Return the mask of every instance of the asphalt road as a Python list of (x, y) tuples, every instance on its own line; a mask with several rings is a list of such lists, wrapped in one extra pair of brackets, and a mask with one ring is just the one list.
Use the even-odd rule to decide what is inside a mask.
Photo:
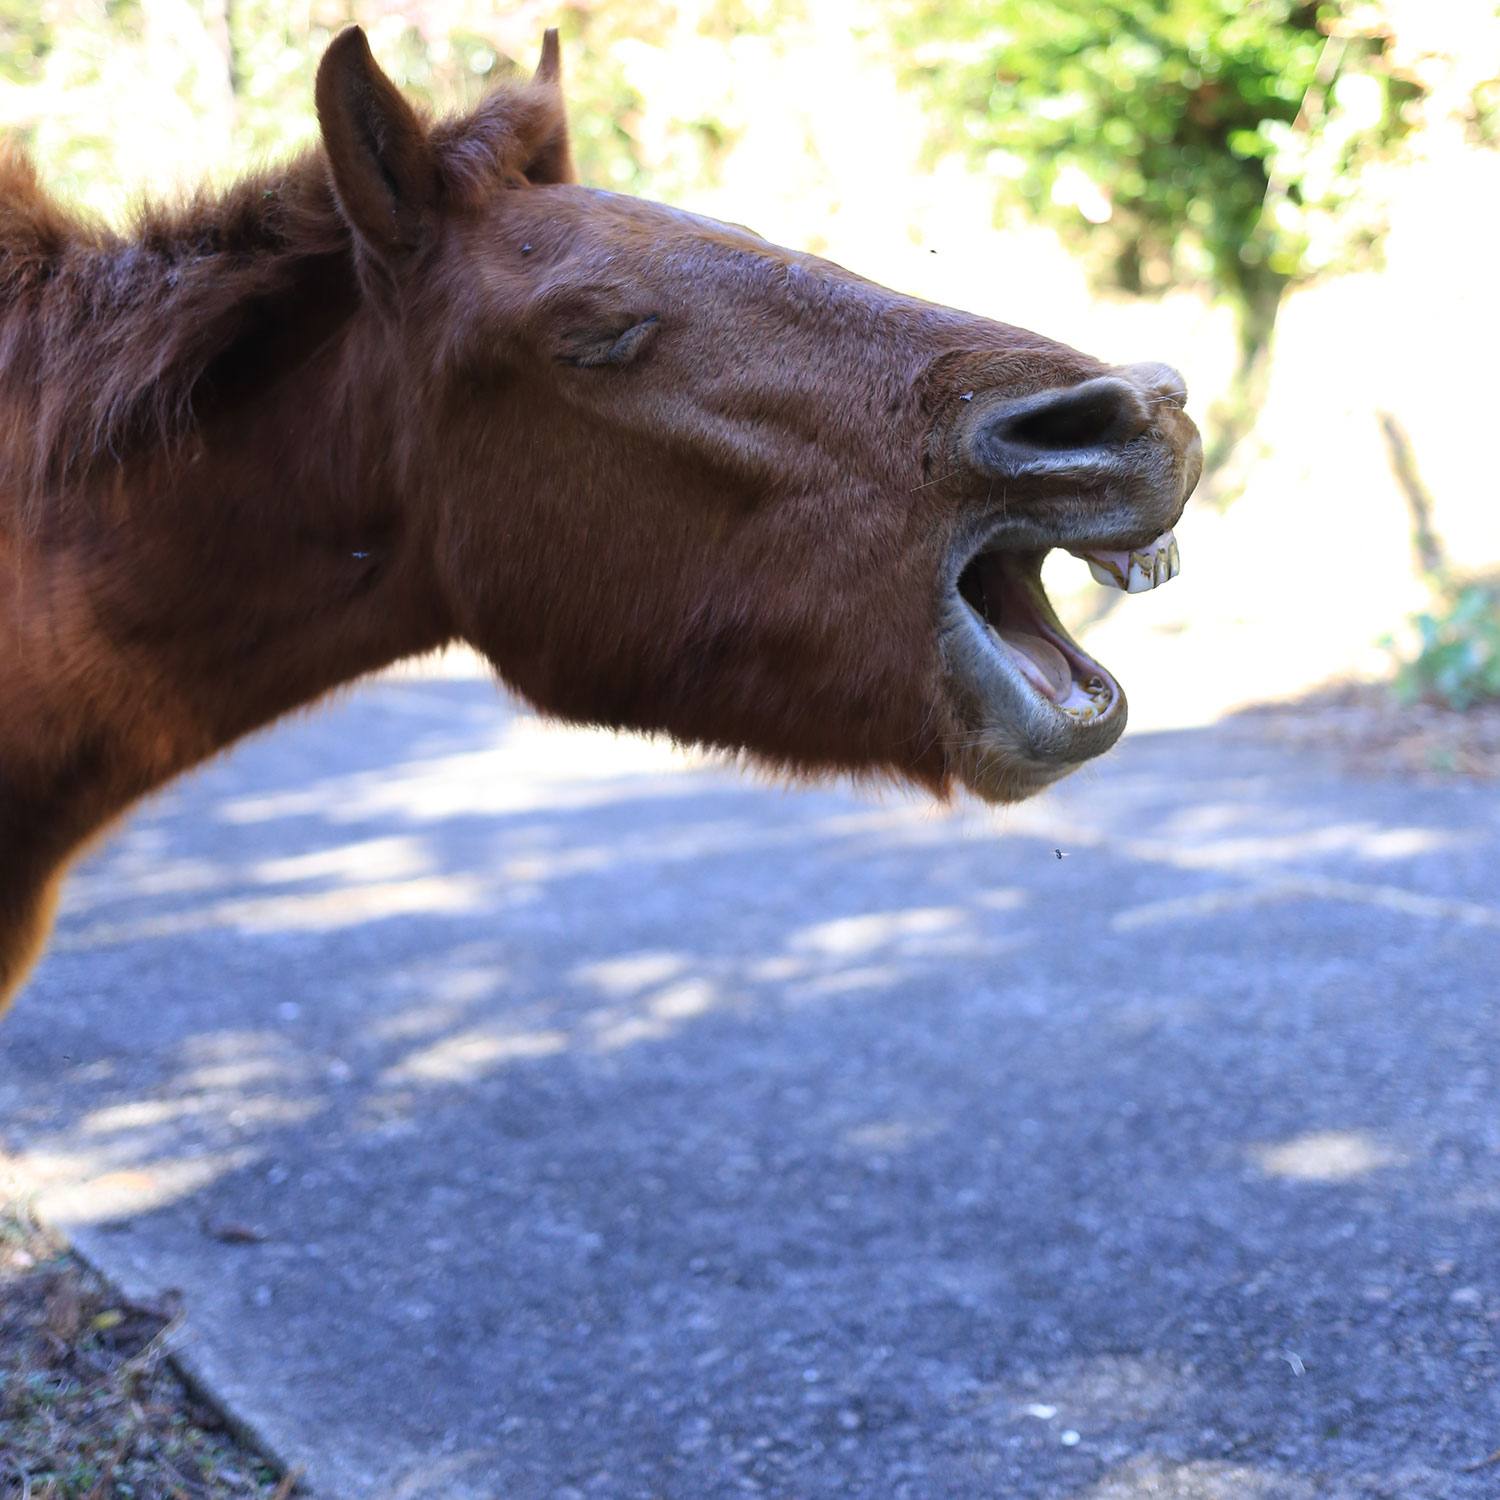
[(639, 744), (563, 734), (506, 714), (482, 682), (384, 683), (250, 745), (146, 809), (74, 880), (57, 947), (0, 1030), (0, 1130), (85, 1254), (137, 1294), (180, 1288), (187, 1310), (184, 1358), (320, 1496), (393, 1500), (707, 1500), (755, 1493), (787, 1500), (1474, 1499), (1499, 1495), (1500, 1275), (1500, 792), (1361, 781), (1217, 730), (1131, 736), (1103, 767), (1001, 820), (841, 791), (785, 792)]

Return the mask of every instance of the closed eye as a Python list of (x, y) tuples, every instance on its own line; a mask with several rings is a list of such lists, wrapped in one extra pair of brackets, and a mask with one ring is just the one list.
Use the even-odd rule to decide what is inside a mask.
[(569, 351), (558, 356), (558, 362), (580, 368), (620, 367), (627, 364), (644, 352), (658, 329), (658, 317), (653, 315), (616, 334), (584, 334), (571, 341)]

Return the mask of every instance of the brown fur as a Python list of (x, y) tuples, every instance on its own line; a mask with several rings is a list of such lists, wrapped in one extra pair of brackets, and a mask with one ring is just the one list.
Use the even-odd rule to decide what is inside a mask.
[[(378, 71), (357, 29), (333, 42), (318, 75), (322, 146), (180, 207), (150, 207), (123, 235), (72, 216), (48, 198), (23, 154), (0, 155), (0, 1007), (41, 949), (62, 869), (81, 844), (144, 794), (261, 725), (399, 657), (463, 639), (487, 654), (507, 684), (552, 714), (752, 752), (789, 770), (896, 774), (942, 792), (957, 773), (969, 727), (945, 689), (937, 617), (942, 559), (977, 515), (1005, 507), (993, 481), (964, 468), (965, 433), (989, 402), (1100, 377), (1105, 367), (1047, 339), (901, 297), (731, 227), (573, 184), (553, 37), (534, 81), (495, 92), (470, 115), (429, 128)], [(1162, 455), (1139, 519), (1181, 510), (1191, 426), (1174, 405), (1148, 434)]]

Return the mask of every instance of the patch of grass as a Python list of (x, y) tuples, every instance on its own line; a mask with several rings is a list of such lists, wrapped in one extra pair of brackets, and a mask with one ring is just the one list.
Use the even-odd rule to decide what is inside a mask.
[(6, 1194), (0, 1177), (0, 1498), (13, 1500), (285, 1500), (294, 1487), (227, 1433), (218, 1414), (193, 1399), (169, 1363), (166, 1344), (178, 1309), (170, 1305), (145, 1306), (121, 1297), (38, 1224), (23, 1200)]
[(1416, 654), (1400, 660), (1395, 685), (1398, 695), (1409, 704), (1419, 701), (1435, 702), (1461, 713), (1483, 702), (1500, 702), (1500, 583), (1488, 581), (1438, 584), (1433, 608), (1411, 618), (1418, 635)]

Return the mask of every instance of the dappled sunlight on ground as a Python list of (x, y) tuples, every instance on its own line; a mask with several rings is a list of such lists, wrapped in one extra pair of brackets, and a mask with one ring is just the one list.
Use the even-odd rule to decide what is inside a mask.
[(1150, 903), (1115, 913), (1110, 919), (1111, 930), (1122, 933), (1156, 925), (1198, 921), (1267, 904), (1305, 900), (1339, 901), (1382, 909), (1414, 917), (1472, 927), (1500, 929), (1500, 907), (1474, 902), (1448, 900), (1424, 895), (1402, 888), (1315, 877), (1280, 877), (1253, 886), (1207, 892)]
[[(1493, 1007), (1473, 1004), (1500, 964), (1492, 883), (1500, 808), (1466, 791), (1299, 780), (1267, 749), (1194, 735), (1135, 736), (1098, 771), (1002, 814), (860, 800), (837, 788), (783, 794), (634, 741), (603, 742), (500, 713), (484, 682), (381, 682), (334, 713), (258, 742), (157, 801), (79, 873), (55, 950), (0, 1031), (0, 1118), (43, 1203), (128, 1281), (184, 1288), (202, 1360), (288, 1444), (337, 1452), (348, 1473), (418, 1475), (460, 1453), (452, 1495), (531, 1492), (558, 1468), (686, 1476), (808, 1474), (812, 1493), (923, 1458), (933, 1494), (1292, 1496), (1314, 1466), (1354, 1475), (1378, 1447), (1389, 1467), (1455, 1479), (1443, 1500), (1469, 1500), (1460, 1464), (1483, 1456), (1500, 1292), (1489, 1250), (1500, 1216)], [(406, 1371), (400, 1404), (353, 1376), (394, 1360)], [(1441, 1432), (1406, 1428), (1401, 1411), (1449, 1411)]]
[[(99, 1170), (114, 1153), (106, 1146), (92, 1150), (53, 1152), (43, 1149), (25, 1158), (28, 1177), (41, 1190), (39, 1199), (49, 1220), (75, 1227), (120, 1221), (161, 1208), (199, 1192), (227, 1173), (251, 1166), (258, 1159), (254, 1150), (197, 1154), (188, 1158), (157, 1157), (143, 1170), (104, 1172)], [(128, 1153), (129, 1159), (137, 1159), (138, 1147)]]
[[(562, 1052), (592, 1057), (670, 1039), (687, 1027), (815, 1002), (879, 1003), (957, 963), (983, 972), (1028, 950), (1044, 966), (1069, 876), (1093, 853), (1191, 883), (1188, 890), (1137, 902), (1127, 888), (1089, 919), (1094, 932), (1179, 929), (1267, 906), (1318, 900), (1479, 929), (1500, 927), (1500, 907), (1364, 877), (1419, 861), (1450, 860), (1495, 838), (1494, 821), (1422, 827), (1277, 810), (1255, 779), (1231, 779), (1220, 796), (1176, 808), (1153, 777), (1114, 776), (1109, 823), (1094, 817), (1095, 791), (1072, 788), (997, 815), (1008, 839), (1039, 842), (1027, 884), (997, 880), (970, 808), (948, 821), (914, 805), (862, 806), (827, 792), (787, 800), (729, 780), (655, 744), (561, 731), (525, 718), (491, 722), (484, 751), (412, 757), (390, 777), (359, 769), (302, 791), (241, 791), (232, 772), (211, 771), (186, 791), (171, 794), (73, 883), (56, 950), (63, 956), (226, 932), (275, 937), (291, 963), (306, 939), (421, 919), (444, 924), (452, 935), (378, 976), (366, 975), (343, 1043), (295, 1041), (300, 1021), (321, 1029), (302, 986), (268, 1002), (263, 1028), (186, 1037), (167, 1096), (108, 1102), (80, 1116), (57, 1142), (98, 1152), (94, 1175), (143, 1150), (150, 1154), (186, 1121), (220, 1119), (241, 1141), (330, 1105), (325, 1093), (367, 1078), (373, 1118), (387, 1118), (380, 1090), (463, 1086)], [(712, 911), (718, 886), (735, 919), (709, 928), (684, 912), (670, 867), (683, 866)], [(749, 857), (785, 862), (789, 886), (742, 901), (736, 871)], [(1120, 1016), (1192, 1014), (1191, 996), (1132, 995)], [(221, 859), (175, 849), (205, 814), (225, 831)], [(1293, 1145), (1257, 1148), (1265, 1171), (1315, 1178)], [(642, 917), (649, 932), (679, 931), (684, 946), (633, 948)], [(560, 937), (573, 956), (563, 967), (536, 966), (535, 940), (549, 952)], [(434, 689), (390, 686), (377, 701), (411, 717), (408, 695)], [(869, 895), (904, 869), (907, 905)], [(844, 872), (854, 911), (819, 873)], [(365, 836), (387, 819), (414, 831)], [(1027, 995), (990, 1000), (1027, 1014)], [(1336, 1155), (1342, 1137), (1310, 1135)]]
[(1171, 1500), (1312, 1500), (1319, 1492), (1312, 1482), (1288, 1476), (1282, 1471), (1225, 1461), (1173, 1462), (1152, 1458), (1131, 1461), (1079, 1494), (1078, 1500)]
[(433, 912), (464, 912), (480, 906), (476, 883), (462, 878), (359, 884), (331, 891), (290, 893), (281, 897), (220, 902), (194, 911), (116, 923), (105, 922), (74, 929), (59, 937), (53, 946), (62, 952), (174, 937), (211, 928), (224, 928), (246, 933), (299, 930), (326, 931), (394, 916)]
[(1322, 1131), (1277, 1145), (1258, 1147), (1253, 1154), (1259, 1166), (1269, 1175), (1307, 1182), (1336, 1182), (1348, 1180), (1396, 1163), (1400, 1158), (1364, 1133), (1356, 1131)]
[[(500, 715), (481, 689), (457, 689), (459, 695), (480, 709), (492, 732), (468, 738), (459, 753), (428, 754), (408, 765), (381, 765), (353, 775), (228, 800), (215, 809), (215, 816), (229, 823), (249, 824), (314, 814), (331, 822), (356, 822), (387, 814), (419, 823), (472, 814), (516, 812), (538, 807), (586, 807), (618, 798), (622, 778), (636, 778), (635, 794), (671, 796), (682, 789), (671, 773), (693, 765), (698, 757), (661, 739), (562, 726), (528, 715)], [(383, 679), (394, 684), (411, 684), (386, 696), (391, 711), (439, 725), (443, 706), (464, 679), (415, 677), (399, 671)], [(435, 745), (451, 745), (452, 738), (436, 731)], [(490, 743), (470, 749), (476, 738)]]

